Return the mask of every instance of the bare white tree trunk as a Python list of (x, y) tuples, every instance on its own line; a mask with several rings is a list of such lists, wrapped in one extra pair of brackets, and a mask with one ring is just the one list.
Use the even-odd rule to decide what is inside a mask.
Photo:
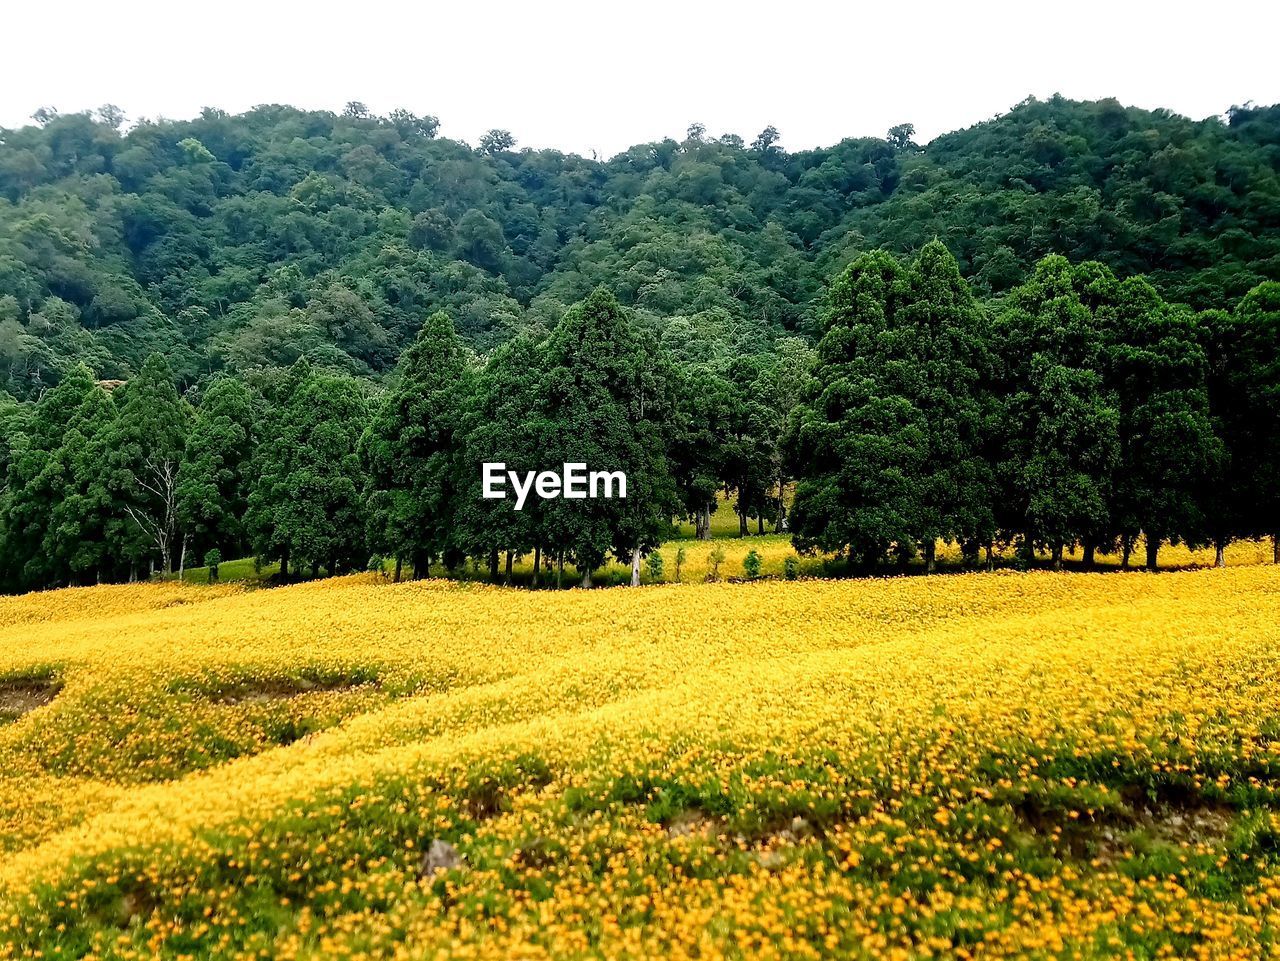
[(183, 579), (185, 568), (185, 556), (187, 544), (187, 535), (184, 533), (182, 537), (179, 564), (179, 582)]
[(640, 582), (640, 559), (641, 553), (638, 545), (633, 548), (631, 568), (631, 587), (639, 586)]
[(126, 512), (152, 542), (160, 553), (162, 570), (172, 572), (173, 553), (172, 549), (176, 535), (177, 520), (176, 503), (176, 490), (179, 464), (177, 460), (146, 458), (142, 475), (132, 473), (132, 479), (137, 488), (153, 497), (158, 505), (151, 511), (126, 503)]

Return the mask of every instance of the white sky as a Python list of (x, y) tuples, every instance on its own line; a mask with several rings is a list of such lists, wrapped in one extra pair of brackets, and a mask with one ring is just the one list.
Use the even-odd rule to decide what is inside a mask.
[(913, 122), (920, 142), (1001, 113), (1026, 96), (1116, 97), (1126, 104), (1171, 109), (1199, 120), (1241, 102), (1280, 102), (1280, 72), (1274, 48), (1280, 32), (1280, 2), (1076, 0), (1067, 3), (814, 0), (703, 2), (696, 0), (463, 0), (446, 4), (373, 0), (346, 3), (221, 0), (215, 3), (12, 0), (0, 14), (0, 126), (20, 126), (42, 104), (67, 112), (114, 102), (130, 116), (189, 118), (208, 105), (236, 112), (269, 101), (332, 110), (358, 99), (380, 114), (397, 107), (440, 117), (443, 135), (474, 142), (489, 127), (510, 128), (520, 145), (610, 155), (632, 144), (682, 134), (696, 120), (712, 134), (739, 133), (749, 142), (767, 123), (776, 125), (791, 150), (833, 143), (846, 136), (879, 135), (896, 122)]

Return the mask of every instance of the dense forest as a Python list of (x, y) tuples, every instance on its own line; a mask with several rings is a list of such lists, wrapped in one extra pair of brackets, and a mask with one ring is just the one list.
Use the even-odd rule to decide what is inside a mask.
[[(982, 548), (1009, 541), (1060, 560), (1065, 546), (1128, 552), (1145, 533), (1151, 562), (1161, 542), (1218, 543), (1280, 529), (1276, 409), (1280, 383), (1280, 107), (1240, 107), (1209, 121), (1055, 97), (918, 147), (910, 125), (824, 149), (787, 152), (773, 127), (749, 141), (691, 126), (684, 138), (635, 147), (606, 161), (518, 148), (510, 132), (491, 130), (476, 148), (438, 136), (438, 121), (400, 111), (379, 118), (353, 102), (339, 115), (269, 105), (236, 117), (211, 109), (194, 121), (125, 123), (117, 107), (68, 116), (42, 109), (34, 126), (0, 132), (0, 586), (11, 589), (132, 577), (206, 556), (254, 553), (299, 568), (350, 570), (383, 556), (420, 574), (472, 558), (498, 577), (501, 554), (591, 570), (611, 554), (634, 564), (684, 516), (703, 534), (717, 497), (732, 496), (742, 524), (790, 529), (800, 549), (837, 552), (864, 568), (931, 555), (937, 538), (961, 542), (975, 565)], [(479, 499), (479, 462), (500, 460), (524, 470), (580, 461), (629, 473), (628, 500), (569, 505), (549, 501), (523, 512)]]
[(567, 308), (602, 284), (658, 327), (670, 350), (693, 361), (766, 349), (781, 335), (818, 336), (823, 284), (861, 252), (878, 247), (909, 255), (935, 237), (946, 244), (980, 297), (1005, 294), (1046, 254), (1103, 262), (1122, 276), (1143, 272), (1166, 298), (1199, 308), (1230, 307), (1259, 282), (1280, 277), (1280, 107), (1232, 109), (1227, 118), (1195, 122), (1167, 113), (1056, 99), (1024, 102), (1005, 115), (918, 148), (906, 123), (880, 139), (848, 139), (831, 148), (787, 152), (773, 127), (752, 138), (710, 137), (696, 124), (682, 138), (638, 146), (605, 161), (519, 148), (511, 133), (491, 130), (475, 148), (438, 135), (438, 121), (400, 111), (379, 118), (353, 102), (341, 115), (268, 105), (236, 117), (208, 109), (196, 120), (126, 123), (119, 108), (66, 116), (42, 109), (31, 127), (0, 131), (0, 389), (28, 401), (83, 362), (101, 379), (128, 379), (152, 351), (165, 353), (183, 391), (222, 370), (242, 375), (306, 357), (316, 365), (360, 375), (385, 376), (430, 313), (447, 310), (467, 346), (483, 354), (524, 329), (553, 326)]

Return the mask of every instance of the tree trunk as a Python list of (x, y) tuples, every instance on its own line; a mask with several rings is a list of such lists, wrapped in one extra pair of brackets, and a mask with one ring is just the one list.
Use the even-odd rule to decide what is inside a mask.
[(592, 578), (592, 572), (590, 568), (587, 568), (582, 576), (581, 587), (589, 589), (593, 587)]
[(1083, 566), (1087, 569), (1092, 569), (1095, 565), (1095, 556), (1096, 546), (1092, 540), (1085, 540), (1083, 548)]
[(778, 504), (775, 525), (775, 533), (781, 533), (784, 529), (785, 513), (784, 494), (785, 484), (780, 473), (778, 479)]
[(936, 563), (936, 541), (930, 539), (922, 545), (925, 567), (925, 573), (930, 574), (935, 571)]
[(635, 587), (640, 585), (640, 549), (638, 545), (633, 548), (631, 566), (631, 586)]
[(1154, 572), (1158, 567), (1158, 552), (1160, 544), (1160, 538), (1156, 537), (1148, 536), (1146, 542), (1146, 568)]
[(532, 585), (534, 589), (538, 588), (540, 580), (541, 558), (541, 550), (540, 546), (535, 546)]
[(491, 582), (497, 582), (499, 571), (499, 552), (496, 547), (491, 549), (489, 556), (489, 576)]
[(558, 553), (557, 566), (556, 585), (557, 589), (561, 589), (562, 585), (564, 568), (564, 552), (562, 548)]
[(130, 563), (129, 583), (135, 583), (137, 580), (137, 563), (135, 558)]
[(279, 575), (282, 581), (289, 577), (289, 553), (286, 548), (281, 555)]
[(747, 514), (745, 508), (738, 511), (740, 525), (739, 536), (741, 537), (745, 537), (749, 535), (749, 531)]
[(763, 535), (765, 532), (765, 523), (763, 517), (763, 512), (757, 517), (758, 525), (758, 534)]
[(994, 570), (994, 565), (993, 546), (989, 543), (985, 546), (986, 564), (987, 571), (990, 572)]
[(1225, 538), (1220, 537), (1215, 539), (1215, 567), (1220, 568), (1225, 568)]
[(402, 555), (397, 554), (394, 572), (394, 583), (400, 583), (402, 578), (403, 563), (403, 559)]
[(1280, 532), (1273, 534), (1273, 563), (1280, 564)]
[(1122, 569), (1127, 570), (1130, 568), (1130, 562), (1133, 544), (1130, 535), (1122, 535)]
[(1035, 554), (1034, 539), (1029, 532), (1024, 534), (1018, 546), (1018, 554), (1025, 563), (1029, 565), (1033, 564), (1035, 560)]
[(1052, 549), (1052, 569), (1055, 571), (1062, 571), (1062, 564), (1064, 545), (1060, 543), (1055, 543)]
[(512, 583), (513, 559), (513, 551), (509, 550), (506, 552), (505, 565), (505, 569), (504, 584), (508, 586)]
[(187, 545), (187, 536), (184, 532), (181, 542), (178, 576), (180, 582), (183, 578), (185, 573), (185, 557)]

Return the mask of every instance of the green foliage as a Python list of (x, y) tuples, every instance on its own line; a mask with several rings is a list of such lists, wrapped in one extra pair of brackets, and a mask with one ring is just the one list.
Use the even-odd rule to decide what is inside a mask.
[(216, 548), (212, 548), (205, 553), (203, 560), (203, 564), (207, 568), (209, 581), (214, 582), (218, 580), (219, 574), (219, 566), (222, 560), (221, 552)]
[(1099, 264), (1074, 267), (1060, 256), (1042, 260), (1031, 279), (1012, 293), (996, 320), (994, 337), (1000, 356), (1000, 390), (1003, 400), (995, 416), (999, 436), (1000, 522), (1003, 530), (1020, 532), (1029, 547), (1036, 544), (1058, 550), (1062, 544), (1085, 540), (1100, 544), (1110, 532), (1109, 504), (1120, 454), (1119, 415), (1116, 396), (1104, 379), (1105, 347), (1103, 327), (1093, 308), (1114, 296), (1115, 277)]
[(663, 580), (664, 570), (664, 560), (661, 551), (654, 550), (649, 553), (645, 559), (646, 571), (651, 582), (657, 582)]
[(726, 552), (724, 548), (721, 544), (716, 544), (708, 554), (708, 565), (706, 577), (707, 581), (716, 581), (720, 579), (720, 574), (719, 569), (726, 557)]
[(882, 251), (861, 256), (833, 284), (815, 372), (805, 405), (798, 411), (793, 438), (795, 460), (805, 465), (805, 475), (797, 488), (792, 520), (797, 544), (802, 550), (846, 551), (863, 563), (877, 562), (893, 548), (902, 553), (921, 543), (929, 562), (937, 538), (990, 538), (994, 528), (988, 469), (982, 457), (988, 401), (981, 384), (990, 365), (986, 314), (971, 295), (946, 247), (930, 242), (909, 267)]
[(543, 393), (548, 428), (542, 455), (545, 463), (583, 463), (626, 473), (628, 497), (574, 502), (563, 499), (547, 501), (541, 506), (545, 521), (590, 583), (590, 572), (601, 565), (610, 551), (621, 560), (629, 560), (633, 550), (650, 551), (664, 540), (678, 504), (667, 452), (672, 434), (671, 372), (654, 337), (603, 288), (567, 312), (545, 343)]
[(743, 565), (744, 572), (748, 578), (753, 579), (757, 578), (760, 574), (761, 568), (761, 559), (757, 551), (751, 549), (744, 558)]
[(196, 410), (183, 461), (179, 470), (176, 493), (178, 518), (197, 550), (205, 544), (217, 544), (229, 547), (238, 555), (247, 544), (243, 524), (250, 481), (250, 461), (258, 440), (257, 431), (260, 412), (257, 399), (243, 382), (229, 377), (217, 379), (206, 389)]
[(360, 441), (361, 462), (367, 476), (365, 492), (369, 543), (381, 553), (410, 560), (416, 576), (426, 576), (432, 559), (460, 555), (462, 543), (458, 528), (461, 500), (452, 494), (464, 473), (462, 461), (466, 407), (471, 395), (471, 372), (459, 339), (447, 315), (439, 311), (428, 318), (399, 363), (396, 385), (384, 395)]
[(784, 560), (784, 578), (789, 581), (798, 579), (799, 574), (799, 563), (798, 558), (793, 555), (789, 555)]
[[(210, 109), (194, 120), (145, 122), (126, 130), (118, 107), (87, 114), (40, 113), (40, 124), (6, 132), (0, 156), (0, 389), (31, 400), (83, 362), (100, 378), (128, 379), (153, 351), (165, 353), (183, 389), (220, 366), (242, 374), (299, 359), (363, 375), (386, 376), (428, 313), (446, 309), (469, 346), (489, 351), (531, 320), (549, 325), (570, 305), (605, 284), (627, 305), (672, 331), (669, 343), (706, 353), (689, 361), (764, 350), (780, 335), (815, 332), (823, 306), (821, 281), (864, 250), (919, 251), (931, 238), (946, 237), (964, 275), (981, 294), (1006, 292), (1026, 279), (1033, 264), (1051, 253), (1101, 262), (1123, 275), (1146, 273), (1169, 301), (1227, 308), (1263, 280), (1280, 280), (1280, 178), (1274, 164), (1274, 108), (1233, 108), (1228, 122), (1055, 98), (1025, 101), (1000, 117), (917, 147), (911, 124), (898, 124), (883, 138), (848, 139), (828, 148), (787, 152), (773, 126), (754, 138), (691, 136), (636, 146), (605, 162), (517, 146), (509, 131), (489, 130), (475, 148), (438, 136), (439, 120), (398, 109), (379, 117), (358, 103), (338, 114), (267, 105), (237, 116)], [(710, 323), (724, 331), (711, 341), (684, 336)]]
[(316, 372), (304, 361), (296, 363), (274, 397), (263, 419), (262, 440), (252, 459), (252, 481), (244, 521), (257, 554), (280, 558), (282, 578), (289, 575), (289, 564), (323, 566), (332, 572), (361, 568), (366, 557), (363, 500), (365, 479), (357, 449), (367, 413), (367, 400), (362, 384), (346, 376)]

